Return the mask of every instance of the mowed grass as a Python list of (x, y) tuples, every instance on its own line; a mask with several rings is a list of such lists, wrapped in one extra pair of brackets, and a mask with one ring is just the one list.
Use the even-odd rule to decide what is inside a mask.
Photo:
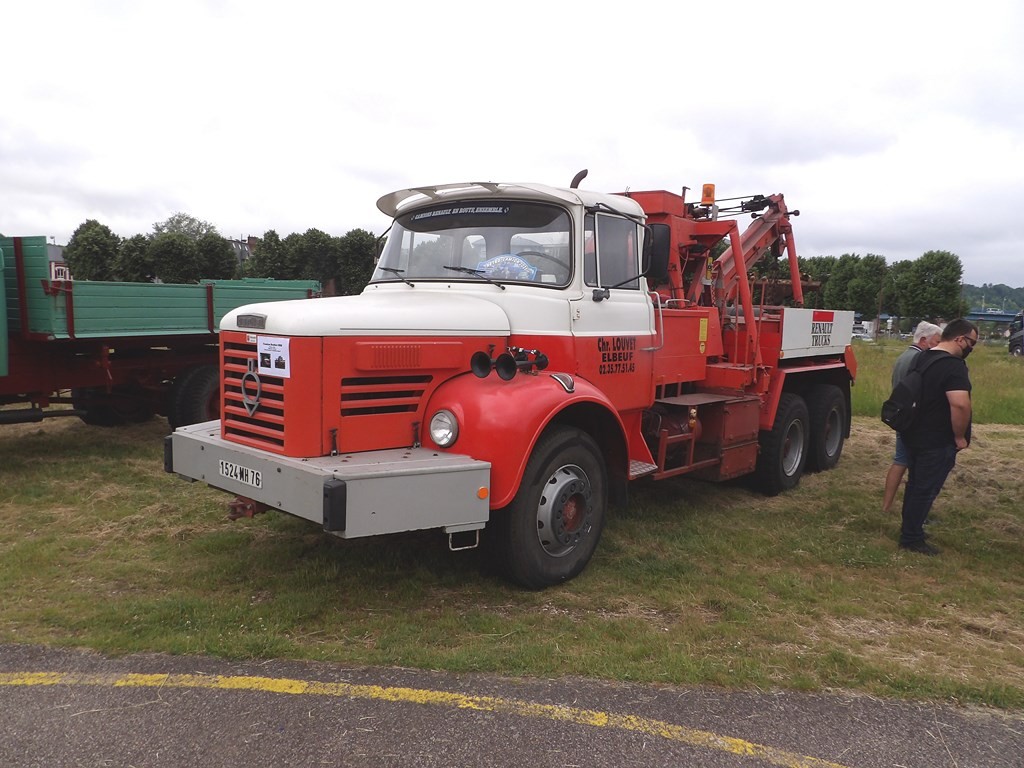
[(1022, 474), (1023, 419), (999, 424), (998, 413), (1024, 414), (1024, 362), (982, 347), (970, 358), (978, 423), (974, 439), (936, 503), (933, 540), (944, 552), (936, 559), (897, 551), (898, 516), (880, 513), (882, 480), (892, 455), (893, 435), (876, 417), (899, 345), (859, 345), (860, 374), (854, 397), (855, 426), (838, 469), (805, 477), (794, 493), (763, 498), (740, 483), (716, 485), (683, 479), (635, 484), (629, 508), (612, 514), (596, 556), (580, 579), (542, 592), (520, 591), (488, 573), (478, 551), (449, 552), (445, 536), (431, 532), (347, 542), (327, 535), (314, 525), (277, 513), (234, 522), (226, 520), (226, 495), (162, 472), (163, 421), (109, 431), (67, 419), (0, 430), (0, 641), (86, 647), (109, 653), (148, 651), (244, 658), (285, 658), (545, 677), (574, 676), (642, 682), (801, 690), (844, 689), (886, 696), (957, 700), (1017, 709), (1024, 707), (1024, 485)]

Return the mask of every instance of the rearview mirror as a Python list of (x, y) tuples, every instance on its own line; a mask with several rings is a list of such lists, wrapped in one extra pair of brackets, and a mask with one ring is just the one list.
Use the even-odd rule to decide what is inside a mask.
[(659, 223), (645, 226), (644, 247), (642, 257), (643, 276), (656, 282), (666, 281), (668, 274), (668, 266), (671, 248), (671, 227), (666, 224)]

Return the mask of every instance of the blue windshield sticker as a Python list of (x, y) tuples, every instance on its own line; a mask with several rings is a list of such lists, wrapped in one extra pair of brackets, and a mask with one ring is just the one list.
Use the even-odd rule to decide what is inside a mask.
[(536, 280), (537, 269), (524, 259), (516, 255), (510, 254), (502, 254), (479, 263), (477, 269), (490, 278), (514, 280), (531, 281)]

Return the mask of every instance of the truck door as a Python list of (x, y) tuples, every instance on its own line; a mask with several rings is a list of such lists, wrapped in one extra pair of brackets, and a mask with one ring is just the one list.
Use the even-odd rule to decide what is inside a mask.
[(588, 214), (585, 220), (582, 295), (570, 302), (571, 320), (579, 375), (597, 384), (622, 411), (650, 405), (652, 386), (654, 324), (653, 308), (646, 289), (646, 281), (640, 277), (640, 255), (643, 231), (637, 223), (626, 218), (609, 214)]

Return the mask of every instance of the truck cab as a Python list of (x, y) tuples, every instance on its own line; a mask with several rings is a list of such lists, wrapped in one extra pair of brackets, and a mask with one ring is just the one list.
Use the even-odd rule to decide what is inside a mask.
[[(401, 302), (422, 300), (443, 305), (447, 294), (469, 295), (499, 307), (519, 348), (541, 350), (553, 370), (568, 371), (592, 381), (601, 379), (611, 403), (620, 411), (648, 405), (654, 356), (637, 354), (638, 347), (649, 346), (656, 332), (654, 310), (643, 275), (650, 265), (643, 259), (646, 232), (642, 207), (624, 196), (562, 190), (538, 185), (460, 185), (432, 189), (438, 203), (416, 189), (392, 194), (380, 200), (381, 209), (396, 220), (365, 295), (399, 294)], [(489, 197), (478, 204), (452, 204), (444, 199), (482, 193)], [(504, 199), (493, 200), (495, 186)]]

